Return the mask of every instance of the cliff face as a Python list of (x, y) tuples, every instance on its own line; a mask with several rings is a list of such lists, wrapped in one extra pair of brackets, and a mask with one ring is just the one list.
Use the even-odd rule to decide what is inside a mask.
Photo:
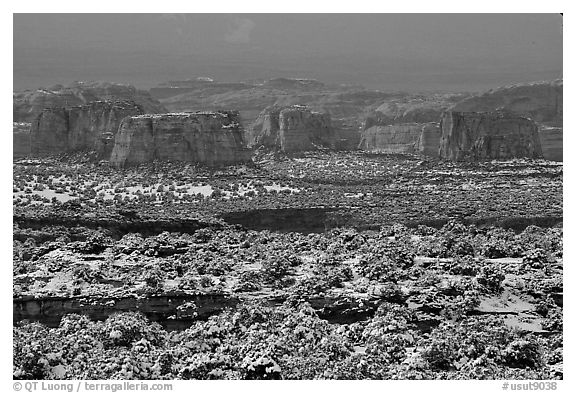
[(548, 160), (555, 161), (563, 161), (563, 129), (556, 127), (540, 127), (539, 132), (540, 139), (542, 150), (543, 157)]
[(382, 153), (401, 153), (416, 154), (418, 153), (437, 157), (439, 144), (440, 134), (438, 125), (434, 123), (418, 124), (420, 123), (411, 123), (409, 124), (401, 124), (381, 126), (373, 126), (363, 131), (359, 145), (359, 149), (366, 151)]
[(311, 111), (302, 107), (294, 106), (282, 110), (279, 115), (280, 142), (281, 150), (287, 152), (311, 150), (315, 148), (315, 145), (320, 145), (325, 147), (334, 148), (334, 132), (331, 125), (330, 115)]
[(535, 121), (549, 126), (562, 127), (563, 117), (563, 80), (556, 80), (554, 81), (536, 82), (507, 86), (492, 90), (482, 94), (465, 99), (455, 104), (450, 110), (457, 112), (466, 112), (470, 111), (479, 112), (490, 112), (500, 110), (511, 112), (524, 117), (528, 117)]
[(364, 130), (375, 126), (381, 126), (397, 124), (427, 123), (438, 122), (442, 113), (457, 102), (468, 96), (464, 94), (434, 94), (427, 96), (419, 96), (391, 97), (383, 103), (376, 107), (370, 105), (364, 119)]
[(83, 105), (95, 101), (132, 101), (139, 105), (145, 113), (161, 113), (167, 111), (160, 102), (155, 99), (146, 91), (139, 90), (132, 86), (105, 82), (75, 82), (67, 86), (58, 85), (45, 89), (40, 89), (32, 91), (26, 91), (13, 94), (13, 122), (31, 122), (46, 108), (66, 108)]
[(432, 157), (439, 157), (439, 152), (441, 137), (441, 129), (439, 123), (428, 123), (423, 126), (419, 141), (418, 142), (417, 149), (420, 154)]
[(334, 148), (336, 142), (334, 129), (331, 123), (331, 119), (329, 114), (314, 112), (303, 106), (296, 105), (288, 107), (269, 107), (264, 110), (247, 133), (248, 146), (263, 146), (267, 148), (290, 152), (312, 150), (320, 146)]
[(122, 101), (111, 102), (95, 101), (87, 105), (67, 108), (45, 108), (32, 123), (31, 130), (31, 150), (33, 154), (55, 154), (83, 150), (95, 150), (104, 158), (109, 157), (113, 144), (113, 140), (121, 121), (124, 117), (142, 114), (143, 110), (137, 105), (132, 102)]
[(144, 115), (128, 117), (122, 121), (116, 138), (110, 161), (115, 165), (120, 167), (158, 160), (195, 162), (213, 166), (236, 164), (250, 161), (250, 152), (245, 146), (238, 112), (221, 112), (173, 113), (154, 115)]
[(263, 146), (269, 148), (274, 148), (279, 146), (279, 116), (282, 109), (281, 107), (271, 106), (266, 108), (261, 112), (256, 120), (246, 131), (246, 142), (248, 147), (252, 147)]
[(484, 159), (504, 159), (518, 157), (537, 158), (542, 157), (542, 150), (538, 133), (538, 126), (530, 119), (505, 112), (458, 112), (448, 111), (443, 114), (441, 121), (441, 127), (440, 156), (451, 160)]
[(31, 124), (29, 123), (21, 123), (13, 122), (13, 158), (19, 158), (27, 156), (31, 154), (30, 132)]

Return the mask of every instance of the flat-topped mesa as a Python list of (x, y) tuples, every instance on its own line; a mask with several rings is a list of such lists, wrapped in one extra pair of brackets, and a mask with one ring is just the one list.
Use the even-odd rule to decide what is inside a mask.
[(239, 113), (235, 111), (218, 111), (216, 112), (170, 113), (127, 117), (121, 123), (115, 142), (110, 161), (114, 166), (123, 167), (158, 160), (191, 162), (214, 166), (231, 165), (250, 162), (251, 152), (245, 145), (243, 135), (243, 129), (240, 123)]
[(361, 138), (358, 147), (361, 150), (378, 153), (399, 154), (421, 154), (431, 156), (438, 156), (438, 152), (440, 136), (440, 130), (437, 123), (408, 123), (404, 124), (400, 124), (380, 126), (373, 126), (361, 132)]
[(287, 107), (279, 107), (275, 106), (267, 108), (262, 112), (247, 134), (248, 144), (251, 148), (262, 146), (269, 149), (291, 152), (312, 150), (322, 147), (334, 149), (335, 145), (335, 132), (332, 126), (330, 115), (326, 113), (314, 112), (304, 106), (295, 105)]
[(531, 119), (503, 111), (489, 112), (463, 112), (447, 111), (442, 115), (441, 126), (440, 157), (452, 160), (466, 160), (523, 158), (542, 158), (542, 151), (537, 124)]
[(142, 108), (133, 102), (127, 101), (94, 101), (89, 104), (65, 108), (45, 108), (32, 123), (31, 130), (31, 148), (32, 154), (37, 155), (55, 154), (78, 151), (97, 151), (102, 158), (108, 158), (112, 150), (114, 137), (123, 118), (144, 113)]

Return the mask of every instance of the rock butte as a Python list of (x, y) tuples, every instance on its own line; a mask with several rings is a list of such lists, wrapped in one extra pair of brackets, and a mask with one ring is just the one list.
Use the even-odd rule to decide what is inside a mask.
[(438, 156), (438, 152), (440, 139), (440, 129), (437, 123), (409, 123), (405, 124), (401, 124), (381, 126), (373, 126), (363, 131), (359, 145), (359, 149), (366, 151), (381, 153), (423, 154), (430, 156)]
[(142, 108), (133, 102), (127, 101), (94, 101), (89, 104), (67, 108), (45, 108), (32, 123), (31, 130), (31, 150), (33, 155), (58, 154), (64, 152), (69, 152), (85, 150), (97, 151), (102, 158), (108, 158), (113, 147), (114, 137), (123, 118), (144, 113)]
[(255, 147), (262, 146), (269, 149), (291, 152), (313, 150), (319, 147), (334, 148), (336, 141), (335, 133), (329, 114), (312, 111), (304, 106), (295, 105), (287, 107), (269, 107), (264, 110), (247, 133), (248, 147)]
[(212, 166), (227, 165), (250, 162), (250, 152), (245, 146), (242, 127), (239, 121), (239, 113), (231, 111), (213, 112), (175, 113), (133, 116), (125, 118), (120, 125), (116, 138), (110, 161), (114, 165), (120, 167), (134, 165), (155, 160), (182, 161), (200, 163)]
[(542, 150), (538, 133), (538, 127), (535, 122), (530, 119), (506, 112), (499, 111), (495, 112), (460, 112), (448, 111), (443, 114), (440, 125), (442, 132), (440, 144), (440, 156), (446, 159), (457, 160), (502, 159), (521, 157), (536, 158), (542, 158)]
[[(248, 147), (287, 152), (296, 152), (324, 148), (342, 150), (362, 150), (370, 152), (419, 154), (453, 160), (514, 157), (540, 157), (556, 161), (562, 161), (562, 98), (563, 80), (527, 83), (501, 87), (473, 96), (465, 94), (446, 94), (399, 96), (367, 91), (335, 91), (324, 97), (324, 84), (313, 80), (280, 78), (257, 85), (242, 83), (217, 83), (206, 78), (191, 81), (170, 82), (165, 87), (173, 90), (193, 88), (195, 94), (204, 95), (194, 90), (200, 86), (218, 87), (213, 94), (235, 90), (252, 91), (249, 86), (280, 86), (285, 90), (265, 90), (277, 103), (264, 109), (242, 135)], [(162, 124), (169, 119), (176, 125), (175, 115), (183, 119), (191, 117), (189, 112), (166, 114), (162, 105), (147, 93), (128, 85), (100, 82), (75, 82), (68, 86), (57, 86), (14, 94), (14, 157), (65, 153), (81, 150), (98, 152), (98, 159), (109, 159), (115, 143), (114, 139), (123, 117), (163, 112), (159, 115), (142, 117)], [(132, 158), (116, 158), (124, 163), (143, 162), (144, 158), (193, 161), (213, 165), (245, 161), (244, 141), (232, 142), (229, 136), (211, 140), (205, 149), (195, 147), (191, 150), (186, 144), (189, 138), (181, 137), (182, 147), (174, 141), (165, 141), (177, 151), (172, 154), (166, 152), (169, 147), (157, 146), (158, 153), (133, 153)], [(239, 108), (245, 121), (245, 106), (255, 98), (250, 95), (226, 102), (223, 108)], [(538, 126), (537, 141), (530, 142), (525, 126), (528, 118)], [(473, 143), (465, 142), (470, 136), (457, 136), (472, 127), (481, 127), (474, 131), (484, 135)], [(455, 127), (446, 113), (461, 113), (462, 126)], [(215, 112), (207, 111), (195, 115), (216, 116)], [(498, 140), (504, 138), (510, 147), (500, 146)], [(445, 125), (442, 129), (436, 125), (442, 118)], [(34, 115), (31, 126), (23, 125)], [(209, 146), (221, 144), (223, 151)], [(440, 139), (444, 140), (442, 154), (440, 150)], [(488, 127), (498, 127), (491, 131), (482, 130)], [(289, 94), (295, 88), (300, 95)], [(193, 103), (185, 107), (203, 107)], [(305, 101), (307, 106), (292, 104)], [(456, 140), (465, 145), (455, 146)]]

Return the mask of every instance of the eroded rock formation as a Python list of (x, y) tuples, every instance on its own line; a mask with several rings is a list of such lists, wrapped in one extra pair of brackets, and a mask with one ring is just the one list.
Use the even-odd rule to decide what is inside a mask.
[(32, 123), (31, 130), (31, 153), (37, 155), (54, 154), (85, 150), (96, 150), (103, 159), (109, 157), (113, 146), (114, 137), (123, 118), (144, 113), (141, 107), (132, 102), (126, 101), (95, 101), (86, 105), (64, 108), (45, 108)]
[(48, 88), (13, 93), (13, 122), (31, 122), (46, 108), (65, 108), (87, 104), (94, 101), (132, 101), (139, 105), (145, 113), (162, 113), (167, 111), (160, 102), (155, 99), (147, 92), (128, 85), (105, 82), (74, 82), (67, 86), (57, 85)]
[(381, 153), (400, 153), (415, 154), (419, 153), (434, 156), (438, 156), (439, 138), (440, 134), (438, 124), (436, 123), (428, 123), (424, 124), (416, 123), (409, 123), (407, 124), (401, 124), (381, 126), (373, 126), (363, 131), (359, 145), (359, 149), (366, 151)]
[(247, 133), (248, 146), (253, 147), (263, 146), (266, 148), (290, 152), (312, 150), (320, 147), (335, 148), (335, 132), (332, 126), (330, 115), (325, 113), (313, 112), (304, 106), (294, 105), (287, 107), (269, 107), (263, 111)]
[(542, 150), (543, 157), (548, 160), (555, 161), (563, 161), (563, 129), (558, 127), (549, 127), (543, 126), (539, 128), (539, 133)]
[(448, 111), (443, 114), (441, 121), (440, 157), (453, 160), (502, 159), (518, 157), (535, 158), (542, 157), (542, 150), (538, 133), (538, 125), (530, 119), (506, 112), (501, 111), (493, 112), (460, 112)]
[(287, 152), (311, 150), (320, 145), (326, 147), (334, 148), (334, 134), (329, 115), (323, 113), (313, 112), (303, 107), (297, 106), (292, 106), (281, 111), (279, 115), (280, 144), (281, 150)]
[(31, 154), (30, 131), (31, 123), (23, 123), (13, 122), (13, 158), (19, 158), (27, 156)]
[(549, 126), (562, 127), (563, 117), (563, 81), (561, 80), (526, 83), (506, 86), (491, 90), (479, 95), (467, 98), (455, 104), (450, 110), (456, 112), (466, 112), (470, 111), (479, 112), (490, 112), (500, 110), (511, 112), (524, 117), (528, 117), (535, 121)]
[(158, 160), (195, 162), (213, 166), (235, 164), (250, 161), (250, 152), (245, 146), (242, 127), (239, 121), (239, 113), (230, 111), (219, 111), (217, 112), (175, 113), (133, 116), (125, 118), (121, 124), (115, 142), (110, 161), (115, 165), (120, 167)]
[(403, 124), (422, 123), (439, 122), (440, 117), (443, 112), (468, 95), (462, 94), (435, 94), (428, 96), (417, 96), (391, 97), (376, 107), (373, 106), (369, 107), (364, 119), (364, 130), (374, 126), (382, 126), (396, 124)]

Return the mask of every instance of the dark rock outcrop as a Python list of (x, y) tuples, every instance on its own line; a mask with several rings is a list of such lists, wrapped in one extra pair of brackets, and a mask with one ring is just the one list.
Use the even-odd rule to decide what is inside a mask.
[(561, 80), (526, 83), (506, 86), (491, 90), (479, 95), (467, 98), (455, 104), (450, 110), (454, 112), (491, 112), (499, 110), (503, 110), (521, 116), (530, 118), (535, 121), (549, 126), (562, 127), (563, 117), (563, 80)]
[(145, 113), (162, 113), (167, 111), (160, 102), (153, 98), (147, 91), (139, 90), (130, 85), (105, 82), (74, 82), (67, 86), (58, 85), (45, 89), (40, 89), (13, 93), (13, 122), (31, 122), (46, 108), (66, 108), (83, 105), (95, 101), (132, 101), (139, 105)]
[(31, 140), (30, 133), (31, 123), (21, 123), (13, 122), (13, 158), (19, 158), (31, 155)]
[(109, 158), (113, 145), (114, 137), (123, 118), (144, 113), (141, 107), (132, 102), (124, 101), (109, 102), (105, 101), (95, 101), (86, 105), (64, 108), (45, 108), (32, 123), (31, 130), (31, 154), (40, 155), (79, 151), (95, 151), (103, 158)]
[(402, 124), (380, 126), (373, 126), (363, 131), (358, 148), (365, 151), (380, 153), (386, 153), (415, 154), (419, 153), (433, 156), (437, 156), (438, 152), (440, 136), (439, 128), (437, 123), (428, 123), (424, 124), (414, 123)]
[(120, 126), (110, 160), (112, 164), (120, 167), (158, 160), (194, 162), (213, 166), (234, 164), (248, 162), (250, 158), (250, 152), (245, 146), (242, 127), (239, 120), (239, 113), (219, 111), (217, 112), (175, 113), (133, 116), (125, 118)]
[(506, 112), (501, 111), (493, 112), (460, 112), (448, 111), (443, 114), (441, 121), (440, 157), (455, 160), (502, 159), (519, 157), (534, 158), (542, 158), (542, 150), (538, 133), (538, 125), (530, 119)]
[(269, 149), (280, 150), (284, 152), (291, 152), (311, 150), (321, 147), (334, 148), (336, 141), (334, 128), (332, 127), (330, 115), (311, 111), (306, 106), (295, 105), (287, 107), (269, 107), (263, 111), (247, 133), (248, 146), (253, 147), (262, 146)]

